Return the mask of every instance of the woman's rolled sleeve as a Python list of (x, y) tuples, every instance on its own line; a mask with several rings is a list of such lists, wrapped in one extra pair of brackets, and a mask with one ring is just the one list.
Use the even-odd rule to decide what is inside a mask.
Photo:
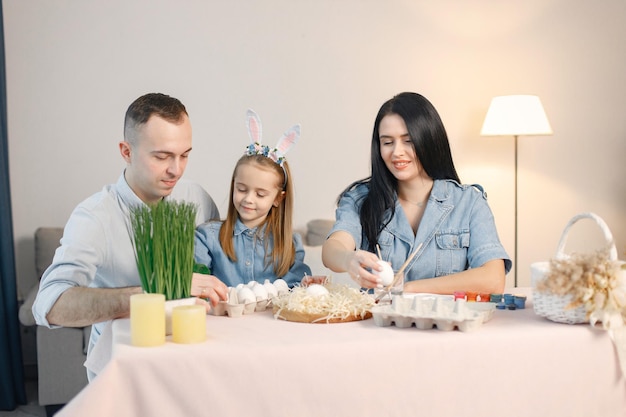
[(501, 259), (505, 260), (505, 272), (507, 273), (511, 270), (512, 263), (508, 255), (500, 242), (495, 224), (493, 215), (485, 199), (478, 199), (474, 207), (470, 222), (470, 242), (468, 256), (468, 261), (471, 268), (479, 267), (492, 260)]

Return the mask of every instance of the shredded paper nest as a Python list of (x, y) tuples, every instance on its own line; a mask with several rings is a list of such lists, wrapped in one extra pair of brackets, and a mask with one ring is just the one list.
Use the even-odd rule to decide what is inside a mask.
[(306, 293), (306, 287), (295, 287), (288, 293), (274, 299), (273, 304), (274, 317), (281, 320), (314, 323), (334, 323), (361, 320), (371, 317), (371, 309), (374, 305), (374, 300), (372, 296), (358, 289), (338, 284), (328, 283), (324, 285), (330, 293), (320, 296), (312, 296)]

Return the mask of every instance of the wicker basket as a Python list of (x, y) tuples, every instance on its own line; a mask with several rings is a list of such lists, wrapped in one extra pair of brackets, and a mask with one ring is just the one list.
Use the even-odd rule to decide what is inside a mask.
[[(567, 308), (568, 304), (573, 300), (571, 295), (562, 296), (536, 290), (538, 283), (545, 278), (549, 271), (550, 266), (550, 262), (536, 262), (531, 264), (531, 278), (533, 307), (536, 314), (555, 322), (571, 324), (585, 323), (589, 322), (587, 312), (584, 306), (580, 306), (576, 308)], [(557, 248), (556, 259), (565, 259), (569, 256), (564, 253), (564, 249), (570, 228), (578, 221), (585, 218), (593, 220), (601, 229), (607, 244), (611, 245), (609, 256), (609, 260), (617, 260), (617, 252), (611, 232), (605, 222), (597, 215), (593, 213), (585, 212), (574, 216), (567, 224), (563, 232)]]

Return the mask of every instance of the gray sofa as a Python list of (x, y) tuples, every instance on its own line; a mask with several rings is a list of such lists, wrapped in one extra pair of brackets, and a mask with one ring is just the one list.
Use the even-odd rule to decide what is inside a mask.
[[(66, 328), (50, 329), (37, 325), (38, 396), (40, 406), (46, 406), (46, 410), (56, 410), (58, 405), (67, 404), (88, 382), (84, 365), (91, 326), (83, 328)], [(35, 265), (39, 278), (51, 262), (56, 249), (60, 244), (63, 228), (43, 227), (36, 230), (35, 235)], [(35, 286), (28, 295), (24, 303), (20, 308), (19, 315), (21, 323), (26, 326), (34, 326), (35, 322), (31, 309), (39, 286)]]

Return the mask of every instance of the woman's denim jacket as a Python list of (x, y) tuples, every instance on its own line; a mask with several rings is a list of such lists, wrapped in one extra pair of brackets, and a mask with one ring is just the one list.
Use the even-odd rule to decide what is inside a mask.
[[(396, 196), (395, 203), (395, 215), (380, 234), (378, 240), (383, 260), (390, 262), (394, 270), (398, 270), (412, 252), (422, 243), (420, 250), (405, 270), (405, 280), (409, 281), (442, 276), (481, 266), (490, 260), (501, 259), (505, 261), (506, 273), (510, 270), (512, 264), (499, 239), (495, 225), (493, 215), (488, 205), (486, 194), (480, 185), (461, 185), (452, 180), (435, 180), (421, 222), (415, 235)], [(369, 245), (362, 233), (359, 215), (363, 199), (369, 192), (369, 184), (360, 184), (341, 197), (336, 212), (336, 221), (329, 235), (337, 231), (346, 231), (353, 237), (357, 248), (367, 250)], [(390, 210), (384, 215), (389, 218)]]

